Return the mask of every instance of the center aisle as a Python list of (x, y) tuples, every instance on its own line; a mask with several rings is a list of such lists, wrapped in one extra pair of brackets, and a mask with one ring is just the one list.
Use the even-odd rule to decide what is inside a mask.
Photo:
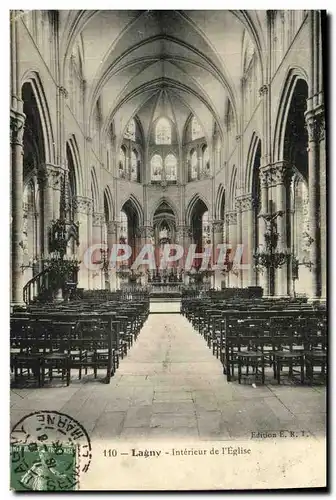
[[(183, 316), (175, 314), (150, 315), (128, 356), (122, 362), (110, 386), (99, 388), (99, 393), (106, 396), (103, 412), (97, 420), (93, 430), (93, 436), (105, 437), (118, 436), (122, 439), (145, 438), (171, 438), (178, 437), (208, 439), (225, 439), (240, 436), (249, 437), (251, 432), (260, 426), (264, 429), (276, 429), (282, 426), (279, 416), (293, 422), (293, 416), (270, 389), (265, 386), (254, 389), (250, 386), (240, 386), (236, 383), (228, 384), (222, 372), (221, 363), (213, 355), (203, 339)], [(78, 417), (87, 420), (87, 413), (83, 410)], [(91, 395), (98, 399), (97, 392)]]
[(209, 440), (224, 440), (228, 438), (251, 438), (251, 431), (273, 431), (303, 429), (319, 434), (325, 430), (325, 388), (313, 387), (260, 386), (240, 385), (236, 382), (227, 383), (221, 364), (213, 355), (203, 339), (183, 316), (176, 314), (151, 314), (147, 320), (136, 341), (109, 384), (103, 384), (99, 379), (95, 380), (92, 374), (82, 381), (75, 377), (68, 388), (62, 384), (56, 388), (30, 388), (11, 391), (11, 419), (13, 425), (29, 412), (39, 410), (57, 410), (78, 419), (92, 438), (121, 439), (172, 439), (177, 438)]

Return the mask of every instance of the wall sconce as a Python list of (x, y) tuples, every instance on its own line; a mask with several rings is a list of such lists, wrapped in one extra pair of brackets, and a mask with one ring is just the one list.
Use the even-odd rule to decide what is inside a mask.
[(309, 269), (311, 271), (312, 271), (313, 263), (314, 262), (312, 262), (305, 257), (304, 257), (302, 262), (301, 265), (303, 265)]
[(35, 257), (34, 259), (30, 259), (28, 263), (26, 264), (22, 264), (20, 267), (23, 275), (25, 269), (33, 268), (36, 263), (37, 265), (37, 260)]
[(298, 269), (299, 271), (299, 266), (304, 266), (308, 268), (311, 272), (313, 266), (313, 262), (312, 262), (305, 257), (304, 257), (302, 262), (299, 262), (298, 258), (294, 257), (293, 256), (292, 263), (292, 272), (293, 280), (297, 280), (299, 278)]

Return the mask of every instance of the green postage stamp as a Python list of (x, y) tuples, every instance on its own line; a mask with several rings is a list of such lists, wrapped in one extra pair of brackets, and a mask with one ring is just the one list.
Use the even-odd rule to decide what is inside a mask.
[(11, 445), (11, 486), (14, 491), (70, 491), (75, 489), (76, 481), (76, 450), (74, 446), (65, 446), (59, 443), (52, 445), (37, 445), (35, 442), (28, 445)]
[(11, 435), (10, 481), (12, 490), (19, 491), (71, 491), (79, 489), (81, 474), (88, 472), (91, 461), (91, 441), (84, 427), (76, 420), (70, 416), (59, 412), (46, 410), (34, 412), (24, 417), (12, 428)]

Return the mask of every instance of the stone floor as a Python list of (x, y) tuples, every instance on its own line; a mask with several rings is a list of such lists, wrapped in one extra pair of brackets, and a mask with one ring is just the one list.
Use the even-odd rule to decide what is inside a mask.
[(281, 430), (304, 431), (315, 437), (325, 436), (326, 394), (325, 387), (306, 387), (271, 384), (254, 388), (249, 384), (240, 385), (236, 382), (227, 383), (220, 363), (206, 346), (202, 337), (195, 332), (185, 318), (177, 314), (151, 314), (136, 342), (125, 359), (121, 361), (120, 367), (108, 386), (89, 376), (79, 381), (74, 378), (69, 387), (59, 386), (52, 388), (27, 388), (11, 390), (11, 424), (13, 425), (30, 412), (38, 410), (57, 410), (70, 415), (82, 423), (93, 438), (133, 439), (138, 438), (195, 438), (199, 440), (224, 440), (234, 438), (251, 439), (251, 432), (277, 432)]

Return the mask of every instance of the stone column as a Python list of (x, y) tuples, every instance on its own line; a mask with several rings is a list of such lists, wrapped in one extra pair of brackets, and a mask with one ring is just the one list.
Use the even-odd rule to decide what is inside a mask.
[[(98, 213), (92, 213), (92, 245), (101, 245), (104, 243), (102, 237), (102, 227), (104, 220), (104, 214)], [(96, 289), (104, 289), (104, 272), (101, 266), (101, 268), (91, 272), (92, 281), (91, 282), (91, 288)], [(93, 260), (101, 261), (101, 256), (99, 250), (97, 249), (93, 255)]]
[(325, 119), (324, 114), (320, 117), (319, 140), (320, 166), (319, 164), (320, 180), (319, 184), (320, 190), (319, 194), (320, 202), (320, 228), (321, 262), (321, 297), (326, 300), (327, 290), (327, 210), (326, 201), (327, 197), (326, 178), (326, 153), (325, 130)]
[[(223, 241), (226, 246), (229, 244), (229, 224), (227, 214), (224, 214), (223, 229)], [(223, 286), (226, 287), (228, 286), (227, 274), (224, 272), (222, 274), (221, 272), (221, 286), (223, 282)]]
[[(143, 226), (140, 226), (136, 228), (135, 233), (134, 255), (132, 256), (133, 262), (136, 260), (140, 252), (144, 245), (143, 236)], [(141, 265), (138, 270), (139, 272), (143, 272), (143, 269), (141, 269)]]
[(309, 223), (311, 242), (310, 249), (311, 275), (311, 288), (310, 292), (313, 297), (320, 297), (319, 270), (319, 229), (318, 225), (319, 217), (318, 189), (319, 175), (318, 168), (319, 170), (318, 132), (318, 123), (312, 111), (310, 115), (306, 115), (308, 135), (308, 179), (309, 201)]
[[(154, 238), (154, 228), (149, 225), (145, 225), (139, 227), (137, 231), (137, 247), (135, 259), (137, 257), (144, 246), (148, 244), (153, 244), (153, 248), (155, 251)], [(139, 266), (138, 271), (142, 272), (143, 274), (141, 281), (142, 284), (147, 283), (147, 279), (146, 277), (147, 271), (152, 272), (153, 270), (147, 265), (145, 266)]]
[(45, 254), (49, 254), (49, 232), (52, 220), (57, 220), (60, 216), (60, 193), (63, 170), (61, 167), (51, 164), (46, 164), (40, 168), (38, 173), (40, 185), (42, 187), (43, 197), (42, 207), (43, 211), (43, 245)]
[[(276, 212), (278, 212), (278, 216), (276, 222), (278, 237), (277, 251), (288, 253), (288, 235), (289, 223), (288, 219), (286, 199), (288, 187), (288, 182), (291, 170), (287, 162), (282, 161), (276, 163), (270, 167), (269, 174), (269, 178), (270, 186), (274, 187)], [(289, 263), (287, 260), (282, 266), (275, 271), (275, 295), (282, 296), (286, 296), (290, 294), (288, 270), (289, 272)]]
[[(235, 255), (237, 244), (237, 211), (231, 211), (226, 213), (226, 233), (227, 239), (226, 243), (230, 246), (231, 250), (228, 253), (229, 258), (228, 259), (229, 263), (233, 262)], [(225, 274), (226, 278), (226, 287), (238, 287), (238, 277), (231, 271)]]
[[(219, 254), (219, 250), (217, 248), (218, 245), (223, 244), (223, 220), (214, 220), (213, 223), (213, 239), (212, 237), (213, 245), (213, 264), (217, 264)], [(222, 273), (219, 269), (214, 272), (214, 287), (220, 289), (222, 280)]]
[[(309, 182), (309, 218), (310, 236), (312, 240), (310, 248), (310, 259), (312, 266), (311, 270), (312, 286), (311, 293), (313, 297), (321, 297), (321, 245), (322, 244), (320, 230), (320, 198), (319, 194), (321, 189), (319, 172), (320, 168), (320, 139), (323, 138), (324, 143), (324, 127), (321, 127), (322, 120), (324, 117), (322, 111), (317, 114), (315, 109), (306, 114), (307, 127), (309, 139), (308, 150), (308, 164), (309, 172), (308, 176)], [(321, 199), (326, 196), (326, 190), (322, 194)], [(325, 157), (323, 153), (322, 159)], [(324, 249), (326, 245), (324, 241)]]
[[(238, 250), (238, 245), (242, 245), (242, 219), (241, 206), (241, 202), (240, 198), (236, 198), (235, 203), (236, 211), (237, 215), (236, 238), (236, 246), (234, 250), (234, 255), (237, 255), (236, 259), (237, 257), (238, 259), (238, 253), (236, 252), (241, 252), (241, 248), (240, 246)], [(238, 262), (237, 277), (237, 286), (239, 287), (243, 287), (243, 274), (241, 266), (242, 264), (242, 259)]]
[(23, 276), (22, 272), (23, 258), (22, 238), (23, 224), (23, 209), (22, 205), (23, 195), (23, 137), (25, 118), (23, 111), (23, 102), (17, 99), (17, 110), (11, 109), (10, 119), (11, 147), (11, 214), (12, 218), (11, 233), (11, 305), (18, 305), (23, 304)]
[[(260, 171), (261, 199), (261, 204), (260, 211), (258, 215), (259, 241), (259, 248), (257, 249), (265, 248), (265, 233), (267, 229), (266, 223), (262, 216), (268, 214), (268, 182), (269, 178), (268, 173), (268, 167), (262, 167)], [(259, 271), (259, 282), (264, 291), (264, 296), (268, 296), (270, 293), (270, 278), (270, 274), (268, 269), (264, 269), (263, 272)]]
[(254, 260), (253, 256), (254, 252), (254, 229), (253, 204), (252, 194), (247, 194), (239, 197), (242, 221), (242, 238), (243, 250), (242, 265), (245, 267), (242, 269), (243, 287), (256, 285), (256, 275), (254, 265)]
[(90, 216), (92, 208), (92, 199), (80, 196), (76, 196), (74, 200), (74, 208), (76, 211), (76, 217), (79, 223), (79, 245), (77, 248), (77, 257), (80, 262), (80, 269), (78, 275), (78, 287), (80, 288), (89, 289), (89, 275), (90, 271), (85, 265), (84, 258), (85, 254), (88, 250), (90, 239)]
[[(109, 251), (108, 252), (108, 257), (110, 258), (113, 245), (117, 244), (117, 223), (114, 221), (109, 221), (107, 225), (107, 243)], [(114, 263), (111, 263), (108, 270), (109, 274), (110, 289), (114, 292), (117, 288), (116, 269), (116, 267), (112, 264)]]
[[(189, 250), (192, 239), (191, 227), (184, 225), (179, 225), (176, 229), (176, 243), (182, 246), (184, 251), (183, 255), (180, 260), (179, 263), (179, 267), (183, 269), (185, 269), (185, 264), (186, 260)], [(188, 279), (187, 280), (188, 276), (184, 275), (185, 283), (187, 283)]]

